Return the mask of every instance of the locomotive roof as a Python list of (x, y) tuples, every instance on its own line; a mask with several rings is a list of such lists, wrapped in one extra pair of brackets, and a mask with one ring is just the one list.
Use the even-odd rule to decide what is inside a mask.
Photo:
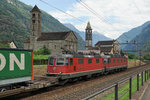
[(77, 55), (65, 54), (57, 54), (53, 55), (49, 55), (52, 57), (80, 57), (93, 58), (101, 58), (101, 56), (99, 55), (83, 55), (75, 54)]
[(49, 55), (52, 57), (79, 57), (92, 58), (126, 58), (124, 56), (118, 55), (106, 55), (102, 56), (98, 55), (87, 55), (73, 54), (56, 54), (54, 55)]

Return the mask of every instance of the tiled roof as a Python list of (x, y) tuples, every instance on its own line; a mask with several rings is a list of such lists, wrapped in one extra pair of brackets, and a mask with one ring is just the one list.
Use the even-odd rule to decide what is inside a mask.
[(49, 32), (41, 33), (41, 35), (37, 40), (37, 41), (41, 41), (52, 40), (62, 40), (66, 39), (66, 37), (73, 31), (69, 31), (65, 32)]
[(4, 41), (0, 41), (0, 43), (5, 44), (11, 43), (13, 41), (7, 40), (2, 40)]
[(92, 29), (89, 21), (86, 28), (87, 29)]
[(107, 41), (99, 41), (94, 45), (111, 45), (116, 41), (114, 40), (111, 40)]
[(34, 8), (29, 12), (41, 12), (39, 8), (35, 5)]

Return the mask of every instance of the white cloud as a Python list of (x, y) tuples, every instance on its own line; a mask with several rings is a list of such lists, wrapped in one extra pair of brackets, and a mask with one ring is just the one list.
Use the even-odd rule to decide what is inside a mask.
[[(81, 0), (85, 3), (91, 8), (98, 13), (100, 18), (96, 17), (95, 15), (90, 12), (85, 8), (78, 2), (74, 4), (73, 5), (66, 13), (68, 13), (82, 20), (84, 20), (85, 23), (79, 22), (77, 22), (75, 18), (73, 18), (68, 15), (62, 13), (58, 11), (59, 12), (50, 12), (51, 15), (57, 18), (60, 22), (71, 23), (80, 30), (83, 31), (85, 30), (86, 24), (88, 20), (89, 20), (93, 29), (94, 30), (99, 32), (111, 38), (113, 38), (115, 39), (124, 32), (129, 30), (144, 23), (145, 22), (150, 20), (150, 8), (149, 3), (150, 5), (150, 0)], [(101, 20), (105, 20), (104, 19), (108, 21), (109, 22), (103, 21)], [(85, 19), (82, 19), (83, 18)]]

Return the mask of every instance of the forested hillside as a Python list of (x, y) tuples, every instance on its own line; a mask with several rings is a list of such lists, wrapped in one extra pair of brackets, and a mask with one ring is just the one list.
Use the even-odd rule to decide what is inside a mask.
[[(29, 37), (30, 27), (30, 12), (32, 8), (32, 7), (25, 4), (17, 0), (0, 0), (0, 40), (14, 40), (18, 47), (22, 48), (24, 40), (25, 40)], [(70, 29), (66, 27), (57, 20), (48, 14), (46, 12), (42, 11), (42, 32), (56, 32), (65, 31), (69, 31)], [(82, 45), (78, 44), (79, 47), (82, 47)], [(80, 41), (80, 37), (78, 40)], [(78, 39), (78, 36), (77, 37)]]

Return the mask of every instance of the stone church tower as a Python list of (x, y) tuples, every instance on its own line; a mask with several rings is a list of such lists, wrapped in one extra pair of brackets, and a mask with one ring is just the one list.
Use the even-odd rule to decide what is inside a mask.
[(92, 29), (89, 21), (85, 30), (85, 35), (86, 33), (85, 37), (86, 43), (86, 49), (89, 49), (87, 48), (92, 47)]
[(30, 49), (35, 49), (35, 44), (37, 40), (37, 37), (38, 39), (41, 35), (41, 12), (37, 6), (35, 4), (34, 8), (30, 11), (31, 20), (30, 21)]

